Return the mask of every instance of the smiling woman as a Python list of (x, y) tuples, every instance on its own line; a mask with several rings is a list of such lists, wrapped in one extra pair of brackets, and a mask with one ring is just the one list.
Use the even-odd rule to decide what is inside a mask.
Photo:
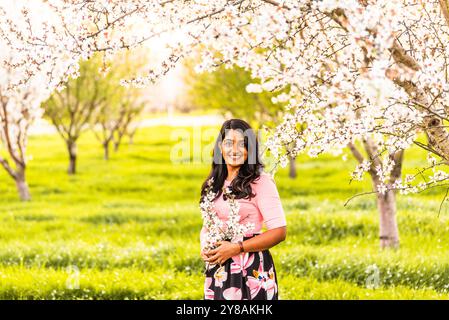
[[(286, 239), (286, 219), (276, 186), (272, 177), (263, 171), (263, 165), (259, 159), (259, 148), (257, 139), (252, 129), (245, 121), (238, 119), (232, 119), (224, 122), (215, 145), (211, 172), (202, 187), (201, 202), (206, 198), (209, 185), (216, 196), (213, 200), (214, 212), (226, 228), (235, 227), (230, 225), (232, 210), (230, 200), (238, 202), (239, 225), (252, 223), (255, 227), (238, 239), (227, 239), (230, 241), (218, 241), (212, 249), (207, 246), (210, 236), (208, 228), (204, 224), (200, 234), (201, 248), (201, 256), (211, 267), (207, 267), (204, 288), (204, 298), (218, 300), (274, 300), (278, 299), (278, 282), (274, 264), (269, 249), (282, 241)], [(264, 222), (268, 231), (260, 233)], [(231, 200), (225, 196), (231, 193)]]

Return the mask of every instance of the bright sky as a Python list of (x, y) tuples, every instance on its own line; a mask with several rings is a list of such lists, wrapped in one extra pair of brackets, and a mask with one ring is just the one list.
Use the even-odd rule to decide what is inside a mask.
[[(183, 81), (183, 76), (184, 68), (180, 62), (175, 69), (170, 70), (168, 74), (157, 82), (155, 85), (150, 85), (147, 90), (149, 99), (154, 103), (156, 108), (167, 109), (167, 106), (172, 105), (181, 99), (185, 91), (185, 85)], [(150, 65), (160, 63), (167, 54), (167, 49), (165, 48), (165, 44), (168, 38), (173, 37), (173, 35), (165, 35), (163, 37), (149, 41), (146, 45), (149, 55)]]

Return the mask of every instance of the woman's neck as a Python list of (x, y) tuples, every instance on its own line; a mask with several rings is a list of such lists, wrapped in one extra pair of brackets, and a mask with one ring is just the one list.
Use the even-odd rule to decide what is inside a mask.
[(226, 179), (226, 181), (231, 181), (238, 175), (239, 167), (235, 167), (227, 166), (228, 175)]

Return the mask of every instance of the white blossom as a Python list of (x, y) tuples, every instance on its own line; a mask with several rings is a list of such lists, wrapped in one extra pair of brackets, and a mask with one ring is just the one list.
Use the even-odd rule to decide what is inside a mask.
[[(252, 231), (255, 227), (254, 223), (249, 222), (244, 224), (240, 224), (240, 213), (239, 215), (240, 204), (235, 198), (230, 187), (223, 188), (223, 194), (226, 198), (230, 209), (227, 221), (222, 221), (218, 216), (214, 207), (214, 200), (217, 194), (213, 190), (213, 178), (208, 180), (208, 186), (205, 191), (205, 195), (200, 202), (200, 208), (203, 220), (203, 224), (206, 228), (205, 243), (203, 249), (210, 250), (216, 248), (216, 243), (220, 241), (229, 241), (235, 243), (243, 239), (244, 235)], [(207, 268), (215, 266), (213, 265), (207, 264)]]
[[(162, 62), (148, 69), (147, 74), (131, 75), (120, 84), (141, 87), (158, 80), (187, 56), (200, 51), (201, 59), (195, 70), (199, 72), (210, 71), (221, 65), (241, 67), (250, 72), (254, 80), (246, 89), (250, 92), (270, 91), (276, 94), (272, 102), (284, 104), (287, 115), (272, 133), (267, 144), (272, 154), (285, 164), (285, 149), (290, 149), (292, 157), (302, 152), (314, 157), (326, 152), (336, 154), (350, 143), (372, 137), (380, 153), (381, 167), (375, 168), (385, 182), (392, 166), (386, 159), (395, 151), (409, 148), (422, 130), (431, 135), (426, 118), (431, 117), (448, 118), (449, 83), (447, 73), (449, 29), (437, 1), (399, 0), (360, 1), (356, 0), (313, 0), (259, 1), (199, 0), (189, 1), (104, 0), (100, 1), (22, 1), (5, 2), (0, 5), (0, 36), (13, 54), (14, 77), (9, 80), (8, 91), (22, 87), (37, 78), (43, 83), (42, 94), (60, 87), (61, 80), (77, 75), (78, 60), (88, 58), (97, 50), (109, 55), (119, 50), (145, 46), (153, 38), (167, 47)], [(447, 161), (449, 156), (444, 138), (431, 140)], [(353, 177), (359, 179), (368, 169), (365, 164), (356, 168)], [(305, 124), (305, 130), (298, 130), (298, 125)], [(438, 163), (431, 159), (431, 166)]]

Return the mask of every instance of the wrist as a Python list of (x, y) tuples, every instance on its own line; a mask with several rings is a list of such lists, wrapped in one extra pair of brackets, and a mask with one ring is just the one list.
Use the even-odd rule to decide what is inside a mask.
[(234, 250), (235, 254), (233, 255), (237, 255), (240, 254), (241, 250), (240, 252), (240, 247), (239, 243), (234, 243), (234, 248), (235, 248)]
[(243, 241), (238, 241), (239, 251), (239, 253), (243, 253), (244, 252)]

